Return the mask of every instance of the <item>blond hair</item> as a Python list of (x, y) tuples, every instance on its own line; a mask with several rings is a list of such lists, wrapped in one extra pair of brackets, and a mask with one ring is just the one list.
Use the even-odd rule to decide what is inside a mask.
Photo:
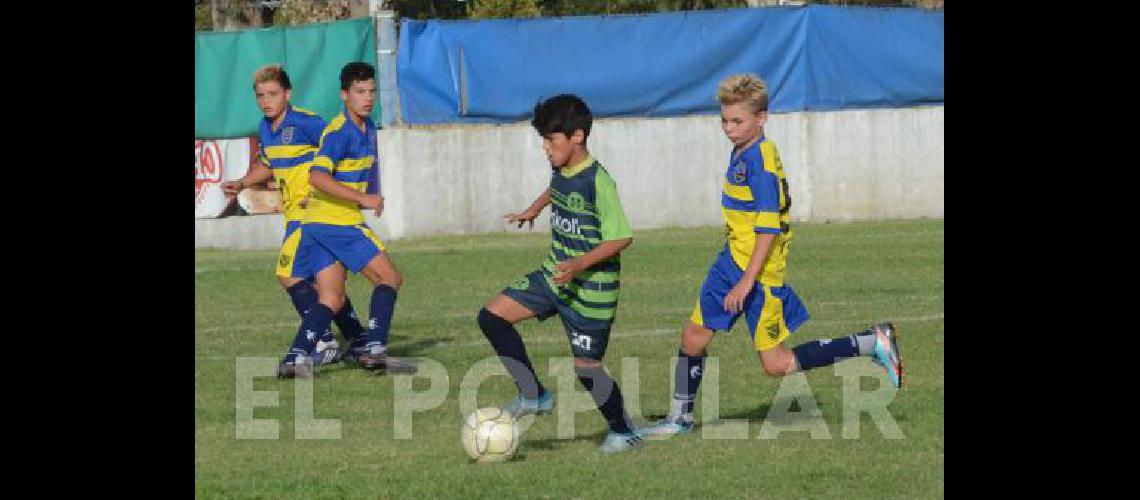
[(254, 72), (253, 78), (255, 90), (257, 84), (269, 82), (276, 82), (280, 84), (283, 89), (291, 89), (291, 83), (282, 65), (278, 64), (271, 64), (263, 66)]
[(768, 93), (766, 83), (759, 77), (750, 73), (729, 76), (719, 83), (717, 97), (721, 105), (731, 105), (739, 103), (746, 103), (750, 105), (753, 113), (766, 112), (768, 108)]

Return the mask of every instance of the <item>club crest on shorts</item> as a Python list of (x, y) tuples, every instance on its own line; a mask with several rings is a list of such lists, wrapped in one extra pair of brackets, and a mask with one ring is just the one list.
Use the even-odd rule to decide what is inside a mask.
[(289, 255), (284, 255), (284, 254), (280, 256), (279, 262), (279, 266), (282, 267), (287, 267), (289, 264), (291, 259)]
[(734, 164), (732, 173), (733, 175), (733, 181), (736, 183), (744, 183), (746, 179), (746, 164), (741, 160)]
[(770, 340), (774, 341), (778, 339), (779, 335), (779, 327), (776, 323), (771, 323), (766, 325), (765, 329), (768, 336)]
[(293, 141), (295, 133), (295, 127), (290, 126), (282, 129), (281, 137), (283, 144), (291, 144)]

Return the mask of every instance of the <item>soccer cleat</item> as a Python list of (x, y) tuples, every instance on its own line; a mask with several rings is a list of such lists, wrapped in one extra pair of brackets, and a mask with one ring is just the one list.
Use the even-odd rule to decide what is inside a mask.
[(637, 432), (625, 434), (610, 432), (605, 439), (599, 449), (602, 453), (611, 454), (634, 450), (644, 446), (645, 442), (638, 434)]
[(692, 431), (693, 425), (693, 421), (690, 415), (690, 418), (678, 417), (668, 417), (651, 426), (639, 428), (636, 432), (642, 438), (650, 440), (665, 440), (679, 434), (686, 434)]
[(277, 377), (281, 379), (290, 379), (295, 378), (310, 379), (314, 377), (313, 364), (313, 359), (302, 356), (296, 356), (294, 363), (282, 363), (278, 366), (277, 373)]
[(349, 364), (349, 366), (360, 366), (360, 356), (368, 353), (368, 347), (364, 347), (364, 343), (358, 343), (354, 342), (349, 345), (349, 349), (345, 351), (341, 359), (345, 364)]
[(318, 341), (312, 354), (312, 358), (315, 366), (331, 364), (338, 362), (345, 356), (345, 351), (340, 348), (338, 343), (334, 338), (330, 341)]
[(898, 344), (898, 330), (891, 322), (872, 325), (871, 329), (876, 335), (876, 339), (873, 352), (873, 361), (885, 369), (894, 388), (901, 388), (904, 374), (904, 369), (901, 360), (901, 354)]
[(412, 363), (388, 356), (386, 353), (376, 354), (366, 352), (357, 357), (359, 366), (366, 370), (382, 370), (392, 374), (413, 374), (418, 371), (417, 367)]
[(535, 414), (540, 415), (550, 413), (555, 405), (553, 391), (547, 390), (535, 400), (525, 399), (521, 393), (506, 406), (501, 409), (513, 416), (516, 420), (528, 414)]

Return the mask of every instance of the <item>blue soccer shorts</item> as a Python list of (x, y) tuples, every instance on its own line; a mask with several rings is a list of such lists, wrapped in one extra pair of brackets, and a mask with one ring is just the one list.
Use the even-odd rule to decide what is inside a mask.
[(775, 287), (766, 286), (757, 281), (753, 290), (744, 300), (744, 310), (735, 314), (724, 310), (724, 298), (743, 276), (743, 272), (735, 263), (727, 250), (722, 250), (711, 267), (700, 291), (700, 295), (690, 319), (693, 323), (717, 331), (729, 331), (740, 316), (744, 314), (755, 348), (759, 351), (769, 350), (784, 342), (796, 329), (809, 319), (808, 311), (790, 285)]
[(358, 273), (376, 256), (385, 251), (385, 247), (376, 234), (366, 224), (350, 225), (337, 225), (317, 223), (307, 223), (302, 225), (298, 254), (294, 265), (292, 277), (301, 278), (315, 277), (320, 271), (337, 262), (342, 262), (350, 271)]

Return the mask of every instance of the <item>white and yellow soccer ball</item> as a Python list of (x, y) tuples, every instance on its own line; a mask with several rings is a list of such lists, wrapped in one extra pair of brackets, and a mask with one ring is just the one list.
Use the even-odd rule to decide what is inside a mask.
[(499, 408), (490, 407), (479, 409), (469, 415), (466, 419), (461, 432), (461, 443), (465, 451), (471, 458), (480, 463), (490, 463), (507, 461), (517, 451), (520, 441), (520, 424), (508, 413), (504, 412)]

